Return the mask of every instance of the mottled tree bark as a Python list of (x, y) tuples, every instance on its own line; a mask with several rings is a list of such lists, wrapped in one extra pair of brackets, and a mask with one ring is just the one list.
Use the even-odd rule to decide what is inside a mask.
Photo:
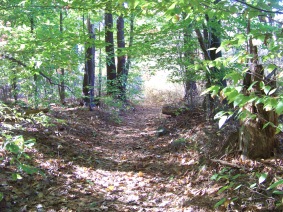
[[(192, 107), (194, 107), (194, 97), (196, 94), (197, 89), (196, 82), (193, 80), (191, 79), (194, 77), (190, 76), (190, 72), (186, 64), (184, 64), (182, 69), (184, 69), (184, 75), (185, 93), (184, 100)], [(183, 31), (184, 43), (185, 50), (184, 55), (185, 61), (190, 61), (188, 62), (192, 63), (191, 59), (192, 55), (192, 53), (189, 49), (188, 45), (190, 41), (190, 39), (192, 39), (191, 35), (193, 30), (192, 30), (191, 26), (186, 26)], [(186, 14), (183, 14), (184, 18), (186, 17)]]
[[(66, 95), (65, 86), (65, 72), (64, 68), (61, 68), (60, 75), (61, 75), (59, 79), (60, 79), (60, 86), (58, 86), (60, 100), (61, 104), (65, 104), (66, 100), (65, 102)], [(60, 32), (63, 33), (63, 14), (61, 10), (60, 13)]]
[(113, 95), (115, 92), (116, 88), (115, 84), (116, 76), (116, 67), (115, 60), (114, 45), (113, 26), (112, 6), (111, 4), (112, 2), (111, 1), (107, 3), (105, 13), (105, 30), (106, 54), (106, 60), (107, 80), (107, 93)]
[(124, 28), (124, 20), (123, 16), (119, 16), (117, 20), (117, 44), (118, 48), (117, 63), (117, 72), (118, 80), (119, 98), (124, 101), (126, 100), (126, 78), (128, 77), (126, 71), (126, 59), (125, 54), (123, 51), (125, 47)]
[[(93, 44), (86, 43), (86, 51), (85, 68), (83, 91), (85, 96), (84, 100), (87, 105), (88, 105), (90, 110), (92, 110), (95, 105), (94, 100), (94, 94), (95, 74), (95, 48)], [(92, 41), (96, 40), (95, 39), (94, 25), (90, 23), (90, 19), (88, 17), (87, 22), (87, 26), (89, 35), (89, 39)]]
[[(278, 117), (275, 111), (266, 111), (262, 103), (255, 104), (255, 102), (251, 102), (253, 103), (249, 103), (245, 106), (245, 110), (246, 110), (257, 117), (253, 119), (248, 117), (245, 121), (241, 122), (241, 126), (239, 134), (239, 139), (240, 149), (242, 156), (241, 156), (244, 161), (247, 158), (255, 159), (258, 158), (266, 158), (270, 157), (274, 153), (275, 143), (275, 138), (276, 128), (270, 125), (269, 125), (263, 129), (263, 127), (266, 123), (271, 122), (276, 126), (278, 123)], [(254, 56), (250, 61), (250, 70), (246, 74), (243, 82), (244, 86), (244, 91), (245, 95), (249, 95), (253, 93), (259, 97), (265, 94), (260, 87), (260, 82), (264, 81), (264, 70), (258, 59), (259, 58), (257, 46), (253, 46), (252, 38), (250, 38), (248, 43), (249, 49), (249, 53)], [(250, 32), (250, 21), (248, 21), (247, 34), (251, 33)], [(257, 82), (253, 86), (251, 90), (247, 90), (253, 82)]]

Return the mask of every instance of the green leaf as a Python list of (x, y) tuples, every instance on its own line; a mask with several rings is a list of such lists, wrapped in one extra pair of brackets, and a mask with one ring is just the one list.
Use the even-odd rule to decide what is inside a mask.
[(4, 197), (4, 195), (1, 191), (0, 193), (0, 201), (2, 201)]
[(225, 203), (227, 199), (225, 197), (223, 198), (214, 205), (214, 208), (217, 208)]
[(269, 64), (267, 67), (267, 71), (270, 72), (272, 72), (276, 67), (277, 69), (277, 66), (273, 64)]
[(219, 175), (220, 174), (216, 174), (212, 175), (210, 179), (213, 180), (217, 180), (217, 179)]
[(15, 154), (19, 154), (21, 151), (20, 152), (20, 147), (14, 143), (9, 143), (6, 145), (6, 149), (11, 152)]
[(221, 117), (218, 124), (219, 124), (219, 128), (221, 128), (225, 123), (228, 117), (229, 116), (225, 115)]
[(271, 90), (271, 86), (267, 86), (269, 85), (263, 87), (263, 89), (265, 94), (268, 95), (269, 91)]
[(256, 83), (259, 83), (256, 81), (252, 83), (247, 90), (250, 91)]
[(259, 184), (263, 183), (266, 179), (268, 175), (267, 173), (264, 173), (260, 175), (258, 182)]
[(220, 194), (226, 190), (230, 189), (234, 184), (232, 181), (230, 184), (222, 187), (217, 193)]
[(21, 169), (28, 174), (33, 174), (38, 172), (38, 169), (32, 166), (27, 165), (23, 164), (20, 164), (19, 167)]
[(175, 9), (176, 4), (178, 3), (176, 2), (174, 2), (168, 9), (168, 10), (172, 10)]
[(281, 114), (283, 111), (283, 102), (280, 98), (280, 100), (276, 106), (275, 110), (277, 114)]
[(217, 113), (214, 117), (215, 121), (217, 119), (219, 119), (228, 112), (224, 111), (221, 111)]
[(12, 180), (14, 180), (14, 181), (22, 179), (22, 176), (20, 174), (14, 173), (12, 175)]
[(277, 190), (276, 190), (272, 192), (273, 194), (282, 195), (283, 195), (283, 191)]
[(242, 34), (239, 34), (235, 36), (238, 40), (238, 45), (242, 45), (242, 44), (246, 43), (246, 36)]
[(277, 88), (272, 89), (269, 93), (269, 95), (271, 95), (276, 92)]
[(241, 174), (238, 174), (234, 176), (231, 178), (234, 180), (241, 176)]
[(221, 46), (217, 48), (216, 53), (216, 54), (221, 51), (225, 49)]
[(24, 141), (25, 146), (28, 148), (30, 148), (34, 146), (36, 142), (36, 140), (37, 139), (34, 138)]
[(272, 123), (268, 122), (265, 124), (264, 125), (262, 129), (264, 129), (269, 125)]
[(220, 91), (220, 86), (214, 86), (216, 85), (212, 86), (206, 89), (205, 91), (200, 94), (203, 95), (204, 95), (210, 92), (217, 93), (218, 93), (219, 89)]
[(236, 190), (238, 190), (241, 186), (242, 188), (242, 184), (241, 184), (237, 186), (233, 189)]
[(267, 188), (267, 190), (269, 190), (275, 188), (279, 185), (283, 184), (283, 179), (280, 179), (280, 180), (274, 183)]
[(265, 85), (263, 81), (260, 81), (260, 87), (262, 90)]
[(283, 132), (283, 124), (280, 123), (280, 125), (279, 123), (276, 129), (276, 134), (280, 133), (278, 132)]
[(23, 156), (27, 159), (30, 159), (31, 158), (28, 154), (24, 153), (23, 152)]
[(254, 183), (250, 185), (251, 190), (252, 189), (256, 187), (257, 183)]
[(225, 78), (227, 78), (232, 79), (234, 84), (237, 84), (243, 77), (241, 73), (237, 72), (233, 72), (231, 73), (226, 75)]

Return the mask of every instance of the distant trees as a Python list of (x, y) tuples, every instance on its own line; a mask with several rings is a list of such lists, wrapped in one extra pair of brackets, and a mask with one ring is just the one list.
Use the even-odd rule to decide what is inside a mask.
[[(241, 119), (241, 129), (239, 133), (240, 148), (244, 156), (252, 158), (270, 156), (275, 146), (275, 132), (283, 129), (276, 119), (283, 113), (283, 97), (276, 87), (282, 72), (282, 67), (277, 61), (282, 58), (282, 20), (274, 14), (282, 14), (282, 1), (265, 0), (235, 1), (222, 0), (162, 1), (90, 1), (41, 1), (37, 0), (25, 1), (4, 1), (0, 6), (0, 24), (1, 66), (3, 70), (0, 74), (4, 80), (0, 82), (12, 88), (15, 100), (24, 95), (36, 108), (39, 104), (46, 104), (53, 101), (65, 102), (70, 96), (81, 97), (83, 83), (83, 94), (92, 109), (95, 95), (95, 54), (95, 48), (101, 50), (99, 57), (106, 55), (106, 61), (99, 60), (100, 65), (106, 63), (105, 68), (107, 80), (105, 92), (114, 98), (125, 101), (127, 97), (127, 80), (131, 62), (135, 56), (151, 62), (150, 69), (173, 70), (172, 79), (184, 82), (186, 89), (185, 99), (192, 104), (195, 86), (198, 81), (205, 81), (209, 95), (207, 109), (211, 109), (216, 98), (234, 107), (229, 111), (221, 111), (214, 117), (220, 120), (220, 126), (233, 115)], [(92, 23), (102, 22), (104, 20), (103, 39), (96, 39), (95, 35), (101, 36)], [(81, 16), (87, 12), (89, 16), (87, 23), (81, 21)], [(138, 19), (138, 24), (134, 31), (134, 17)], [(80, 72), (81, 66), (85, 66), (85, 73)], [(104, 18), (101, 13), (96, 11), (105, 11)], [(132, 41), (135, 33), (135, 43)]]

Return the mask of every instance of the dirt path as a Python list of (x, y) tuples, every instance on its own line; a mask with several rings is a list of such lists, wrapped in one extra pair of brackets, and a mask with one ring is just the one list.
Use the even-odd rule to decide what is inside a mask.
[[(28, 128), (29, 132), (23, 132), (26, 138), (35, 137), (37, 141), (36, 149), (28, 153), (34, 158), (35, 165), (41, 168), (46, 174), (45, 176), (36, 175), (25, 175), (23, 179), (15, 182), (9, 179), (7, 175), (14, 170), (2, 168), (6, 171), (0, 174), (2, 180), (1, 184), (6, 186), (4, 190), (6, 198), (4, 203), (0, 208), (10, 211), (17, 211), (21, 208), (27, 211), (158, 211), (211, 211), (216, 201), (209, 200), (218, 189), (210, 185), (208, 168), (204, 166), (200, 169), (201, 158), (198, 153), (196, 144), (192, 144), (187, 149), (170, 146), (170, 142), (182, 137), (182, 131), (169, 127), (175, 120), (161, 116), (159, 107), (139, 106), (133, 111), (129, 111), (121, 115), (121, 123), (116, 124), (108, 113), (98, 110), (92, 112), (82, 109), (72, 108), (54, 111), (52, 116), (62, 119), (65, 123), (56, 122), (55, 126), (51, 126), (47, 129), (32, 127)], [(156, 132), (160, 127), (165, 128), (169, 132), (161, 136)], [(199, 116), (197, 121), (201, 121)]]

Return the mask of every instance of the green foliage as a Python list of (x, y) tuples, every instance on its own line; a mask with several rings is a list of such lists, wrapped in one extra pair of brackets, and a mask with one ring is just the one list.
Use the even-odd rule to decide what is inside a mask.
[(144, 83), (140, 74), (134, 72), (130, 72), (128, 76), (127, 83), (126, 96), (129, 101), (137, 101), (137, 100), (142, 98), (143, 83)]
[(220, 172), (213, 175), (212, 176), (210, 179), (216, 181), (224, 180), (226, 182), (224, 186), (223, 186), (219, 189), (218, 194), (225, 192), (226, 196), (225, 194), (226, 197), (220, 199), (214, 206), (214, 208), (218, 208), (219, 206), (229, 204), (233, 202), (239, 198), (237, 196), (231, 197), (230, 196), (229, 191), (233, 195), (231, 191), (239, 190), (242, 186), (242, 185), (243, 184), (238, 182), (238, 178), (242, 177), (244, 175), (240, 174), (236, 174), (234, 175), (231, 169), (225, 168), (223, 168)]
[(124, 102), (111, 96), (104, 96), (100, 98), (100, 100), (103, 104), (104, 105), (106, 110), (110, 112), (111, 116), (110, 117), (114, 122), (119, 123), (121, 122), (121, 120), (119, 116), (121, 108), (122, 110), (124, 106)]
[[(230, 204), (238, 199), (235, 193), (240, 192), (245, 193), (245, 189), (249, 190), (249, 192), (255, 192), (255, 194), (260, 194), (262, 197), (265, 196), (265, 198), (273, 198), (273, 195), (283, 195), (282, 187), (283, 185), (283, 179), (276, 179), (276, 178), (271, 181), (270, 177), (268, 173), (254, 172), (242, 174), (237, 174), (232, 171), (234, 170), (224, 167), (219, 172), (212, 175), (211, 180), (225, 184), (218, 190), (218, 194), (225, 195), (213, 206), (216, 208), (223, 206), (227, 207)], [(280, 200), (276, 205), (276, 207), (279, 207), (283, 204)]]
[[(1, 149), (6, 150), (7, 154), (11, 154), (10, 160), (10, 164), (16, 166), (18, 170), (18, 171), (23, 172), (28, 174), (41, 173), (42, 173), (39, 169), (29, 165), (25, 164), (27, 160), (31, 160), (30, 156), (26, 153), (27, 149), (33, 148), (32, 147), (36, 144), (35, 139), (33, 139), (25, 140), (22, 135), (17, 136), (13, 136), (5, 134), (2, 134), (2, 135), (4, 139), (3, 146), (2, 144)], [(12, 173), (12, 179), (16, 180), (22, 178), (20, 174), (16, 173)]]

